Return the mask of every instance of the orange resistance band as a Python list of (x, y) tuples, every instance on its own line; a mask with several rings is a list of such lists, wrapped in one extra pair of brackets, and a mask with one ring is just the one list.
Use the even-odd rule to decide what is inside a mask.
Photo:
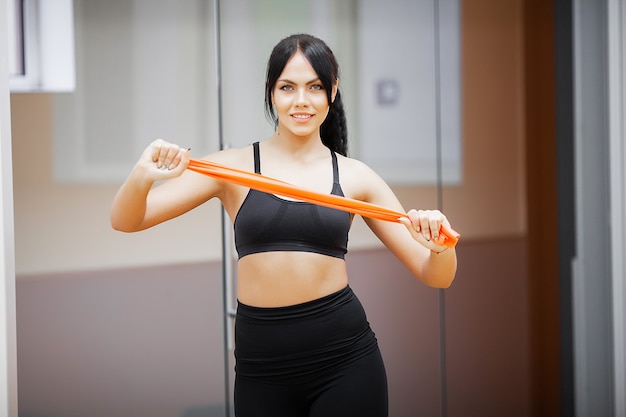
[[(399, 222), (400, 218), (407, 217), (405, 214), (369, 203), (336, 195), (320, 193), (300, 188), (285, 182), (258, 174), (229, 167), (204, 160), (190, 159), (188, 169), (209, 176), (261, 191), (297, 199), (303, 201), (344, 211), (375, 219), (394, 222)], [(438, 244), (450, 247), (454, 247), (458, 241), (460, 234), (442, 224)]]

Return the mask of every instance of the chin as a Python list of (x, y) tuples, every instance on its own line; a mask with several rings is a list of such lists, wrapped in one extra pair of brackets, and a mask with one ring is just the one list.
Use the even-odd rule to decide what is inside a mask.
[(304, 139), (307, 139), (315, 135), (318, 131), (313, 131), (309, 129), (286, 129), (292, 136)]

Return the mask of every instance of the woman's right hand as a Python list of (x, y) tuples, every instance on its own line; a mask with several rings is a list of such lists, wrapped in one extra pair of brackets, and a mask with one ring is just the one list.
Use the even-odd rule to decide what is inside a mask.
[[(160, 197), (153, 195), (153, 186), (156, 181), (166, 180), (180, 176), (188, 166), (189, 160), (189, 150), (159, 139), (157, 139), (146, 148), (127, 179), (122, 185), (115, 196), (111, 211), (111, 224), (114, 229), (127, 232), (132, 232), (145, 229), (189, 210), (189, 208), (179, 206), (180, 196), (172, 197), (172, 190), (178, 191), (182, 187), (175, 186), (168, 191), (157, 193)], [(160, 186), (155, 188), (161, 190), (166, 188)]]
[(143, 168), (150, 179), (156, 181), (170, 179), (181, 175), (187, 167), (189, 162), (189, 149), (180, 148), (178, 145), (167, 142), (161, 139), (155, 139), (144, 151), (138, 163)]

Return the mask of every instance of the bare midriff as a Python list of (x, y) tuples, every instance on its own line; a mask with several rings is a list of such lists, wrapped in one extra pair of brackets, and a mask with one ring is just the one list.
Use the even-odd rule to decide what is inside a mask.
[(247, 305), (259, 307), (278, 307), (294, 305), (317, 299), (333, 293), (346, 287), (348, 280), (345, 262), (343, 259), (307, 252), (277, 251), (279, 252), (265, 252), (248, 255), (239, 260), (237, 276), (238, 300)]

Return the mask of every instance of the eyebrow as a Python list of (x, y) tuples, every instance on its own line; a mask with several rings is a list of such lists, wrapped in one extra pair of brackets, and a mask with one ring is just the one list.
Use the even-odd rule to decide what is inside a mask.
[[(283, 82), (293, 84), (297, 84), (297, 83), (288, 79), (278, 79), (277, 82)], [(320, 78), (318, 77), (305, 83), (306, 84), (311, 84), (320, 81)]]

